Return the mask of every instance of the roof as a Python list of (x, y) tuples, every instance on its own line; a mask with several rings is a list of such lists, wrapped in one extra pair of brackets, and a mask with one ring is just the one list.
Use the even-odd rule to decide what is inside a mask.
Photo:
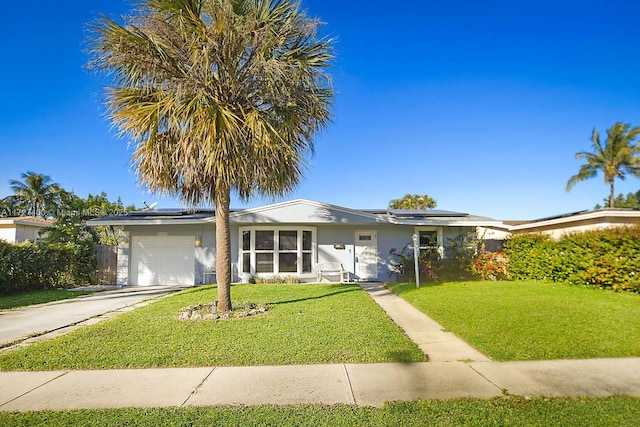
[(385, 214), (396, 217), (436, 217), (440, 216), (457, 217), (462, 217), (467, 216), (469, 214), (450, 211), (438, 210), (433, 209), (421, 210), (397, 209), (365, 209), (361, 211), (377, 214)]
[[(515, 231), (568, 224), (580, 221), (595, 220), (599, 220), (606, 221), (614, 219), (635, 218), (640, 219), (640, 209), (636, 208), (605, 208), (596, 210), (585, 210), (542, 218), (526, 222), (519, 222), (508, 227), (510, 231)], [(506, 220), (504, 224), (510, 224)]]
[(18, 225), (38, 227), (43, 227), (41, 228), (52, 226), (54, 222), (52, 220), (46, 219), (40, 217), (24, 216), (19, 217), (10, 217), (0, 218), (0, 225)]
[[(499, 226), (502, 222), (489, 218), (470, 215), (465, 213), (437, 210), (353, 209), (305, 199), (296, 199), (288, 201), (252, 208), (230, 210), (230, 222), (242, 224), (263, 223), (345, 223), (357, 224), (378, 223), (435, 226)], [(207, 209), (186, 210), (180, 209), (161, 209), (136, 211), (117, 216), (104, 217), (91, 220), (87, 223), (92, 226), (105, 225), (139, 225), (207, 223), (215, 221), (215, 210)]]
[(91, 226), (116, 225), (149, 225), (173, 223), (203, 223), (215, 221), (215, 210), (162, 209), (156, 209), (152, 210), (145, 210), (126, 212), (122, 214), (102, 217), (89, 220), (87, 224)]

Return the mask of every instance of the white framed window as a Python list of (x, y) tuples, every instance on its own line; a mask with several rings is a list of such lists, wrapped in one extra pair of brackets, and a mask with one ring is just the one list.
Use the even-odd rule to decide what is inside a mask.
[(241, 227), (239, 231), (240, 249), (240, 272), (255, 275), (304, 275), (313, 273), (313, 261), (316, 257), (316, 231), (314, 227), (283, 226), (279, 227), (269, 226), (262, 226), (258, 227)]
[(419, 246), (421, 251), (431, 250), (435, 250), (439, 253), (441, 257), (444, 255), (443, 232), (442, 227), (416, 227), (415, 232), (419, 237)]

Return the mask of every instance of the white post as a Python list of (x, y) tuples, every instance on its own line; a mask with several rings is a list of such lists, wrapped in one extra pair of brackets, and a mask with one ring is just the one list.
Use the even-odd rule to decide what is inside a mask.
[(419, 244), (419, 237), (415, 232), (412, 236), (414, 255), (415, 272), (416, 282), (416, 287), (418, 288), (420, 287), (419, 268), (419, 251), (420, 253)]

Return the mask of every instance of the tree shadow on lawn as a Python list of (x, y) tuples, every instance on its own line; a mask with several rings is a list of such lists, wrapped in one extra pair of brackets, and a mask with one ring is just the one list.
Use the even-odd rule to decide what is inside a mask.
[[(349, 287), (340, 289), (333, 292), (325, 293), (321, 295), (312, 296), (282, 301), (267, 302), (268, 305), (279, 305), (319, 299), (325, 298), (344, 293), (359, 291), (361, 291), (360, 287), (354, 286), (349, 286)], [(190, 295), (194, 295), (198, 293), (207, 292), (213, 289), (217, 289), (217, 285), (204, 285), (197, 287), (188, 289)], [(252, 286), (245, 284), (232, 284), (231, 287), (240, 286)]]
[(304, 301), (315, 300), (329, 297), (340, 294), (351, 292), (360, 291), (360, 287), (351, 287), (347, 289), (343, 289), (332, 292), (319, 295), (301, 298), (282, 301), (272, 302), (268, 302), (269, 305), (279, 305), (284, 304), (295, 303)]
[[(410, 364), (416, 363), (416, 362), (411, 351), (402, 349), (404, 350), (396, 350), (387, 352), (386, 355), (394, 362)], [(423, 354), (424, 362), (428, 361), (428, 356)]]
[(407, 293), (407, 292), (418, 291), (423, 288), (432, 288), (443, 286), (449, 281), (443, 280), (433, 281), (420, 282), (420, 288), (417, 288), (415, 282), (399, 282), (385, 283), (383, 286), (388, 290), (392, 292), (397, 295), (401, 295)]

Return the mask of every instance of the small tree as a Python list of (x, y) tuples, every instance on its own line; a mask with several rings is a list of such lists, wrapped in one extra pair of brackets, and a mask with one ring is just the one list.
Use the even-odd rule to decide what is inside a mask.
[(118, 202), (109, 202), (106, 193), (102, 192), (98, 195), (89, 194), (86, 200), (72, 193), (64, 193), (61, 199), (61, 205), (54, 220), (54, 224), (44, 230), (45, 240), (50, 243), (67, 243), (88, 242), (92, 245), (101, 244), (113, 246), (117, 244), (117, 236), (113, 229), (104, 226), (94, 227), (87, 226), (87, 220), (103, 216), (112, 215), (129, 211), (136, 210), (133, 205), (124, 207), (118, 197)]
[(403, 198), (397, 199), (392, 200), (389, 204), (390, 209), (424, 210), (429, 209), (435, 208), (437, 206), (437, 202), (430, 196), (426, 194), (422, 195), (414, 194), (406, 194)]

